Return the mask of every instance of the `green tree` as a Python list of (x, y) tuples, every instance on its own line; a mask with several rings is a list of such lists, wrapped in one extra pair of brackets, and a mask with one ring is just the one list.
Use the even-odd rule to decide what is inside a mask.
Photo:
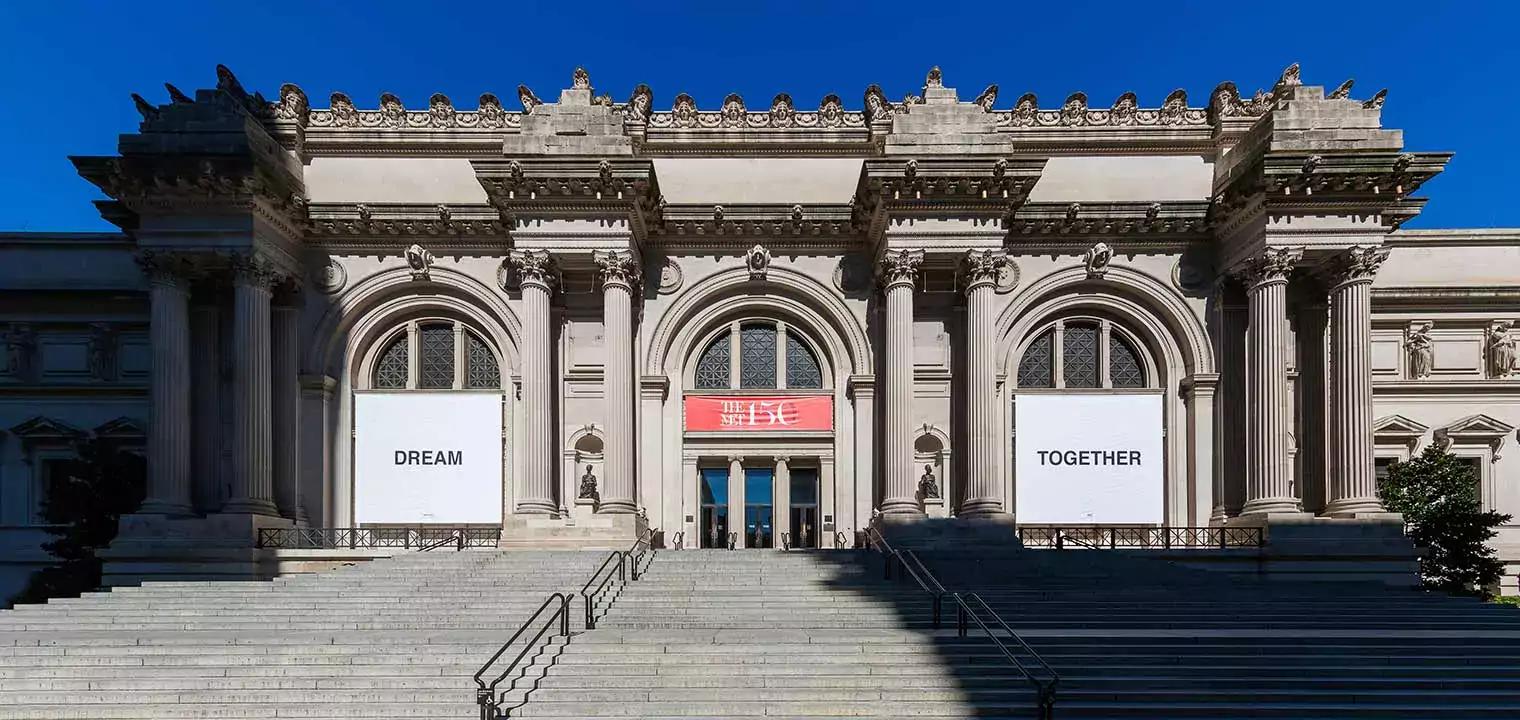
[(1479, 493), (1479, 481), (1470, 465), (1432, 443), (1416, 458), (1390, 466), (1388, 476), (1378, 489), (1380, 499), (1389, 511), (1403, 513), (1411, 540), (1425, 552), (1419, 563), (1422, 583), (1429, 588), (1453, 594), (1487, 597), (1501, 577), (1503, 565), (1487, 542), (1497, 535), (1495, 528), (1509, 521), (1511, 516), (1482, 509)]
[(102, 566), (95, 552), (108, 545), (117, 536), (119, 516), (137, 511), (145, 497), (146, 465), (142, 456), (124, 451), (117, 443), (93, 438), (78, 444), (78, 458), (54, 469), (50, 474), (42, 507), (43, 520), (50, 525), (48, 532), (56, 537), (43, 545), (59, 562), (34, 573), (25, 589), (11, 600), (15, 603), (42, 602), (50, 598), (73, 597), (100, 587)]

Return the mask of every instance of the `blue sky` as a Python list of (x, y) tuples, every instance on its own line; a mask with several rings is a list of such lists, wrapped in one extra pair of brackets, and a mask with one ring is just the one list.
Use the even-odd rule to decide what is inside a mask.
[(1150, 108), (1179, 86), (1200, 106), (1218, 81), (1234, 80), (1245, 94), (1271, 85), (1284, 65), (1300, 61), (1306, 83), (1332, 86), (1354, 76), (1358, 98), (1389, 86), (1384, 126), (1404, 129), (1408, 149), (1456, 151), (1447, 172), (1421, 189), (1433, 202), (1409, 227), (1520, 226), (1520, 205), (1511, 189), (1520, 121), (1520, 55), (1513, 32), (1520, 14), (1514, 3), (1370, 2), (1269, 3), (1241, 2), (952, 2), (551, 3), (505, 2), (85, 2), (0, 2), (0, 133), (6, 140), (0, 184), (0, 230), (111, 230), (89, 204), (99, 193), (74, 173), (68, 154), (113, 154), (118, 133), (134, 130), (138, 121), (129, 92), (165, 103), (165, 80), (188, 92), (215, 84), (214, 64), (225, 62), (248, 88), (273, 96), (281, 82), (299, 83), (319, 107), (333, 90), (344, 90), (362, 107), (376, 107), (381, 91), (395, 92), (412, 109), (440, 90), (464, 108), (488, 90), (515, 107), (515, 86), (524, 82), (547, 100), (567, 85), (574, 66), (586, 65), (598, 90), (622, 100), (639, 81), (653, 86), (656, 108), (668, 108), (677, 92), (690, 92), (704, 109), (716, 109), (727, 92), (739, 92), (752, 107), (766, 106), (777, 92), (787, 91), (802, 108), (833, 92), (858, 109), (865, 85), (878, 82), (894, 100), (919, 87), (929, 66), (941, 65), (947, 83), (968, 100), (989, 83), (1001, 84), (1001, 109), (1028, 90), (1052, 108), (1071, 92), (1083, 89), (1096, 107), (1131, 89)]

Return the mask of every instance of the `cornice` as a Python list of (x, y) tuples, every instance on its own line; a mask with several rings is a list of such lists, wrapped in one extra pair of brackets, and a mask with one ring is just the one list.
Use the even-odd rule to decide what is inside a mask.
[(525, 158), (471, 161), (478, 178), (493, 206), (517, 228), (537, 218), (577, 218), (627, 221), (635, 236), (641, 238), (648, 236), (648, 224), (658, 221), (660, 193), (652, 162), (646, 159), (624, 158)]
[(1385, 240), (1386, 244), (1399, 247), (1433, 247), (1520, 246), (1520, 228), (1452, 228), (1450, 229), (1402, 229), (1388, 235)]
[(329, 238), (335, 239), (436, 238), (446, 243), (455, 240), (478, 240), (482, 238), (494, 238), (505, 242), (507, 229), (496, 209), (488, 205), (357, 204), (353, 203), (321, 203), (308, 206), (305, 221), (306, 236), (318, 242)]
[(1209, 203), (1205, 201), (1176, 202), (1027, 203), (1016, 210), (1005, 223), (1014, 243), (1026, 238), (1035, 241), (1074, 236), (1083, 238), (1119, 236), (1127, 239), (1184, 241), (1209, 238)]
[(1478, 286), (1404, 287), (1375, 287), (1371, 288), (1371, 296), (1375, 307), (1383, 308), (1398, 307), (1418, 307), (1422, 309), (1449, 308), (1456, 310), (1466, 310), (1479, 306), (1487, 309), (1520, 307), (1520, 286)]

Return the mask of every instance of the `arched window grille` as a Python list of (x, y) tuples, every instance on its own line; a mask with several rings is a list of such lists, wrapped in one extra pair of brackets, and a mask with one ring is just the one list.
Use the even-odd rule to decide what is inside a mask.
[(480, 335), (460, 322), (447, 320), (427, 320), (409, 323), (390, 340), (378, 354), (371, 373), (370, 386), (374, 389), (400, 390), (414, 389), (499, 389), (501, 385), (500, 364), (494, 350)]
[(797, 330), (782, 323), (755, 321), (734, 324), (713, 338), (698, 357), (692, 379), (694, 389), (821, 389), (824, 384), (823, 369), (809, 341), (799, 335)]
[(1092, 389), (1097, 388), (1140, 389), (1152, 387), (1141, 351), (1133, 339), (1107, 321), (1081, 319), (1060, 320), (1040, 332), (1027, 344), (1018, 366), (1017, 381), (1020, 388), (1036, 388)]

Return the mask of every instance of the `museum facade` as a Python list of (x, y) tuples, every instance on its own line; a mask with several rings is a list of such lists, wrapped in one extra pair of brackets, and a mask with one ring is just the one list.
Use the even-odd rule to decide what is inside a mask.
[[(1180, 89), (1148, 108), (1131, 93), (1097, 104), (1079, 92), (1045, 108), (1031, 93), (1002, 104), (996, 84), (966, 101), (935, 70), (900, 103), (872, 85), (856, 110), (829, 94), (813, 110), (783, 93), (756, 109), (734, 94), (709, 111), (682, 93), (663, 111), (643, 84), (620, 102), (598, 92), (582, 69), (553, 102), (518, 87), (519, 111), (488, 92), (469, 110), (438, 93), (412, 109), (388, 92), (369, 110), (339, 92), (318, 108), (293, 84), (268, 101), (219, 67), (217, 86), (157, 104), (134, 96), (143, 121), (112, 156), (71, 159), (107, 197), (96, 205), (119, 234), (0, 233), (6, 351), (0, 361), (0, 525), (10, 557), (7, 584), (41, 561), (41, 495), (80, 439), (105, 436), (139, 448), (148, 458), (148, 501), (121, 525), (120, 562), (204, 562), (215, 549), (245, 547), (262, 527), (499, 526), (502, 547), (597, 547), (622, 543), (644, 528), (681, 547), (828, 547), (850, 543), (874, 519), (950, 518), (1022, 525), (1202, 526), (1386, 521), (1375, 488), (1385, 466), (1436, 442), (1474, 463), (1485, 507), (1520, 515), (1520, 455), (1506, 452), (1520, 425), (1520, 230), (1399, 230), (1427, 202), (1415, 192), (1443, 169), (1451, 153), (1412, 151), (1380, 119), (1385, 92), (1352, 99), (1350, 80), (1333, 90), (1301, 83), (1296, 65), (1252, 97), (1223, 82), (1198, 106)], [(1520, 566), (1520, 527), (1506, 527), (1498, 541), (1505, 560)]]

